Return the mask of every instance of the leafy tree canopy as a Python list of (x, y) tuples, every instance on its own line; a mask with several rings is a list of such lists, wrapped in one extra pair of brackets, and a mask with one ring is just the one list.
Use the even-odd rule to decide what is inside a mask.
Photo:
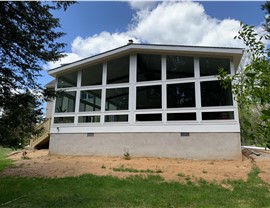
[(230, 83), (232, 83), (232, 88), (238, 102), (240, 118), (242, 142), (245, 144), (255, 144), (270, 147), (270, 73), (270, 52), (263, 40), (269, 41), (270, 37), (269, 35), (270, 29), (270, 20), (269, 16), (270, 12), (270, 2), (266, 2), (262, 7), (267, 13), (264, 26), (265, 30), (269, 33), (259, 36), (254, 29), (254, 26), (250, 26), (246, 24), (241, 24), (241, 28), (238, 34), (235, 38), (242, 40), (246, 46), (246, 52), (248, 55), (249, 62), (244, 68), (240, 70), (233, 76), (229, 76), (224, 70), (220, 69), (219, 78), (225, 88)]
[(60, 26), (59, 19), (54, 17), (51, 13), (52, 10), (62, 9), (66, 10), (69, 5), (75, 2), (53, 2), (31, 1), (1, 1), (0, 4), (0, 108), (3, 107), (12, 94), (19, 89), (24, 90), (30, 89), (35, 90), (43, 90), (41, 86), (37, 82), (43, 64), (50, 61), (56, 61), (65, 55), (62, 54), (65, 44), (56, 42), (57, 39), (65, 34), (62, 32), (56, 31)]
[(0, 145), (12, 147), (22, 147), (30, 138), (31, 134), (35, 133), (35, 126), (40, 121), (42, 113), (41, 108), (40, 95), (46, 95), (45, 91), (37, 81), (43, 66), (46, 62), (59, 60), (63, 55), (62, 51), (65, 45), (64, 43), (58, 43), (56, 40), (65, 34), (59, 31), (60, 25), (59, 19), (54, 17), (51, 13), (53, 10), (66, 9), (75, 2), (53, 2), (31, 1), (1, 1), (0, 4), (0, 113)]

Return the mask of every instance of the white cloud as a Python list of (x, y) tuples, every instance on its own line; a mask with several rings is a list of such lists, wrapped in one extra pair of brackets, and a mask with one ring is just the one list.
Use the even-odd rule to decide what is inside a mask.
[(79, 36), (74, 39), (71, 45), (72, 45), (71, 49), (73, 53), (66, 53), (67, 56), (56, 62), (49, 62), (49, 64), (44, 68), (47, 69), (52, 69), (58, 67), (62, 64), (66, 64), (69, 63), (88, 57), (92, 56), (96, 54), (104, 52), (127, 44), (129, 39), (134, 39), (132, 40), (137, 43), (141, 42), (137, 39), (128, 35), (127, 33), (115, 33), (103, 32), (99, 34), (98, 34), (85, 38), (83, 38)]
[(239, 45), (239, 42), (233, 40), (233, 37), (236, 35), (239, 28), (239, 21), (233, 20), (228, 20), (228, 19), (220, 21), (207, 15), (202, 5), (194, 2), (162, 2), (157, 7), (152, 10), (145, 10), (137, 12), (136, 21), (133, 25), (130, 33), (144, 42), (152, 43), (169, 44), (194, 45), (219, 46), (230, 46)]
[(67, 64), (81, 59), (84, 57), (80, 57), (78, 54), (74, 53), (65, 53), (66, 56), (58, 61), (56, 62), (50, 62), (46, 65), (44, 67), (45, 70), (47, 70), (59, 67), (60, 66), (62, 65), (60, 64)]
[(150, 9), (154, 7), (157, 3), (158, 2), (152, 1), (141, 1), (135, 0), (137, 1), (130, 1), (129, 4), (131, 8), (135, 10)]
[[(102, 32), (102, 33), (94, 35), (84, 39), (85, 38), (79, 37), (81, 36), (76, 37), (72, 43), (72, 51), (77, 54), (81, 57), (85, 57), (104, 52), (111, 49), (122, 46), (126, 44), (127, 44), (129, 39), (133, 39), (135, 38), (130, 36), (126, 33), (116, 33)], [(139, 39), (134, 41), (139, 42)]]
[(74, 39), (72, 43), (72, 53), (67, 54), (68, 56), (56, 63), (49, 63), (49, 68), (57, 67), (61, 63), (67, 63), (103, 52), (127, 44), (128, 40), (132, 39), (139, 44), (140, 42), (154, 44), (172, 44), (187, 45), (229, 47), (244, 47), (241, 41), (233, 39), (240, 28), (240, 23), (238, 20), (230, 19), (219, 20), (211, 17), (206, 14), (204, 8), (200, 3), (192, 2), (177, 2), (173, 1), (169, 2), (147, 2), (135, 1), (129, 3), (133, 9), (137, 9), (133, 19), (127, 30), (121, 33), (110, 33), (105, 31), (85, 38), (79, 36)]

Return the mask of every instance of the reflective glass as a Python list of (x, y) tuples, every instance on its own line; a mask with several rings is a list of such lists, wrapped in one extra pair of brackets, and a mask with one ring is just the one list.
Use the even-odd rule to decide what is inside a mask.
[(226, 72), (230, 73), (230, 59), (222, 58), (213, 58), (205, 57), (201, 57), (199, 58), (200, 66), (200, 76), (204, 76), (217, 75), (218, 73), (219, 68), (223, 68)]
[(87, 68), (82, 70), (82, 77), (81, 86), (102, 85), (102, 80), (103, 64), (100, 64), (98, 65), (87, 67)]
[(195, 84), (193, 83), (182, 83), (180, 84), (168, 84), (167, 87), (167, 108), (174, 108), (191, 107), (195, 107)]
[(58, 80), (57, 85), (58, 88), (62, 88), (75, 87), (77, 86), (77, 72), (72, 72), (70, 73), (69, 73), (59, 76), (57, 80)]
[(90, 111), (100, 111), (101, 109), (101, 90), (89, 90), (85, 91), (81, 91), (80, 98), (80, 107), (79, 111), (81, 112)]
[(201, 103), (202, 107), (215, 106), (228, 106), (233, 105), (233, 99), (231, 90), (231, 86), (226, 89), (223, 88), (218, 81), (204, 81), (206, 82), (201, 82)]
[(75, 108), (76, 92), (74, 91), (70, 92), (62, 92), (58, 97), (57, 95), (56, 101), (55, 112), (57, 113), (74, 112), (75, 112)]
[(128, 115), (106, 115), (105, 118), (105, 122), (127, 122), (128, 120)]
[(166, 61), (167, 75), (167, 79), (185, 78), (188, 77), (194, 77), (194, 59), (193, 57), (179, 56), (166, 56)]
[(129, 56), (125, 56), (117, 59), (112, 60), (107, 62), (107, 84), (122, 83), (128, 83), (129, 81)]
[(161, 98), (162, 98), (161, 93), (161, 85), (156, 85), (154, 86), (149, 86), (137, 87), (136, 102), (136, 108), (139, 109), (150, 109), (161, 108), (162, 103)]
[(128, 108), (129, 92), (129, 88), (116, 88), (112, 89), (107, 89), (106, 92), (106, 110), (110, 111), (111, 110), (127, 110)]
[(137, 54), (137, 82), (144, 81), (161, 80), (161, 55), (157, 55), (141, 54)]

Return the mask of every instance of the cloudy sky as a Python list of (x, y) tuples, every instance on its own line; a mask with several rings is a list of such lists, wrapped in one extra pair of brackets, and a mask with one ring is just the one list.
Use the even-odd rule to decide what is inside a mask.
[[(242, 43), (233, 39), (240, 27), (240, 21), (255, 26), (260, 32), (260, 26), (264, 19), (264, 13), (261, 9), (261, 5), (265, 2), (234, 2), (230, 1), (226, 2), (198, 2), (184, 1), (178, 2), (174, 1), (158, 2), (148, 2), (138, 1), (134, 2), (80, 2), (72, 6), (65, 12), (56, 12), (53, 14), (61, 20), (62, 30), (68, 34), (59, 40), (68, 44), (65, 50), (67, 56), (61, 60), (55, 63), (48, 63), (44, 69), (50, 69), (58, 66), (62, 63), (68, 63), (106, 51), (126, 44), (129, 39), (133, 39), (135, 43), (166, 44), (192, 45), (201, 46), (208, 46), (243, 47)], [(45, 84), (52, 79), (44, 70), (43, 76), (40, 80), (41, 84)]]

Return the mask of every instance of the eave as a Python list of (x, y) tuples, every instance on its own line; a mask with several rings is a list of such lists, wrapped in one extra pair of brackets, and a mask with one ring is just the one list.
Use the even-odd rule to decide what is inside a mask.
[(102, 53), (68, 64), (52, 69), (48, 71), (49, 75), (55, 77), (60, 74), (70, 71), (77, 70), (86, 66), (90, 64), (93, 64), (111, 59), (117, 57), (133, 53), (155, 53), (174, 54), (179, 53), (179, 54), (211, 56), (215, 55), (216, 56), (224, 56), (233, 57), (235, 70), (237, 69), (241, 60), (244, 50), (243, 48), (219, 47), (212, 47), (192, 46), (170, 45), (165, 45), (143, 44), (129, 44), (112, 50), (110, 50)]

